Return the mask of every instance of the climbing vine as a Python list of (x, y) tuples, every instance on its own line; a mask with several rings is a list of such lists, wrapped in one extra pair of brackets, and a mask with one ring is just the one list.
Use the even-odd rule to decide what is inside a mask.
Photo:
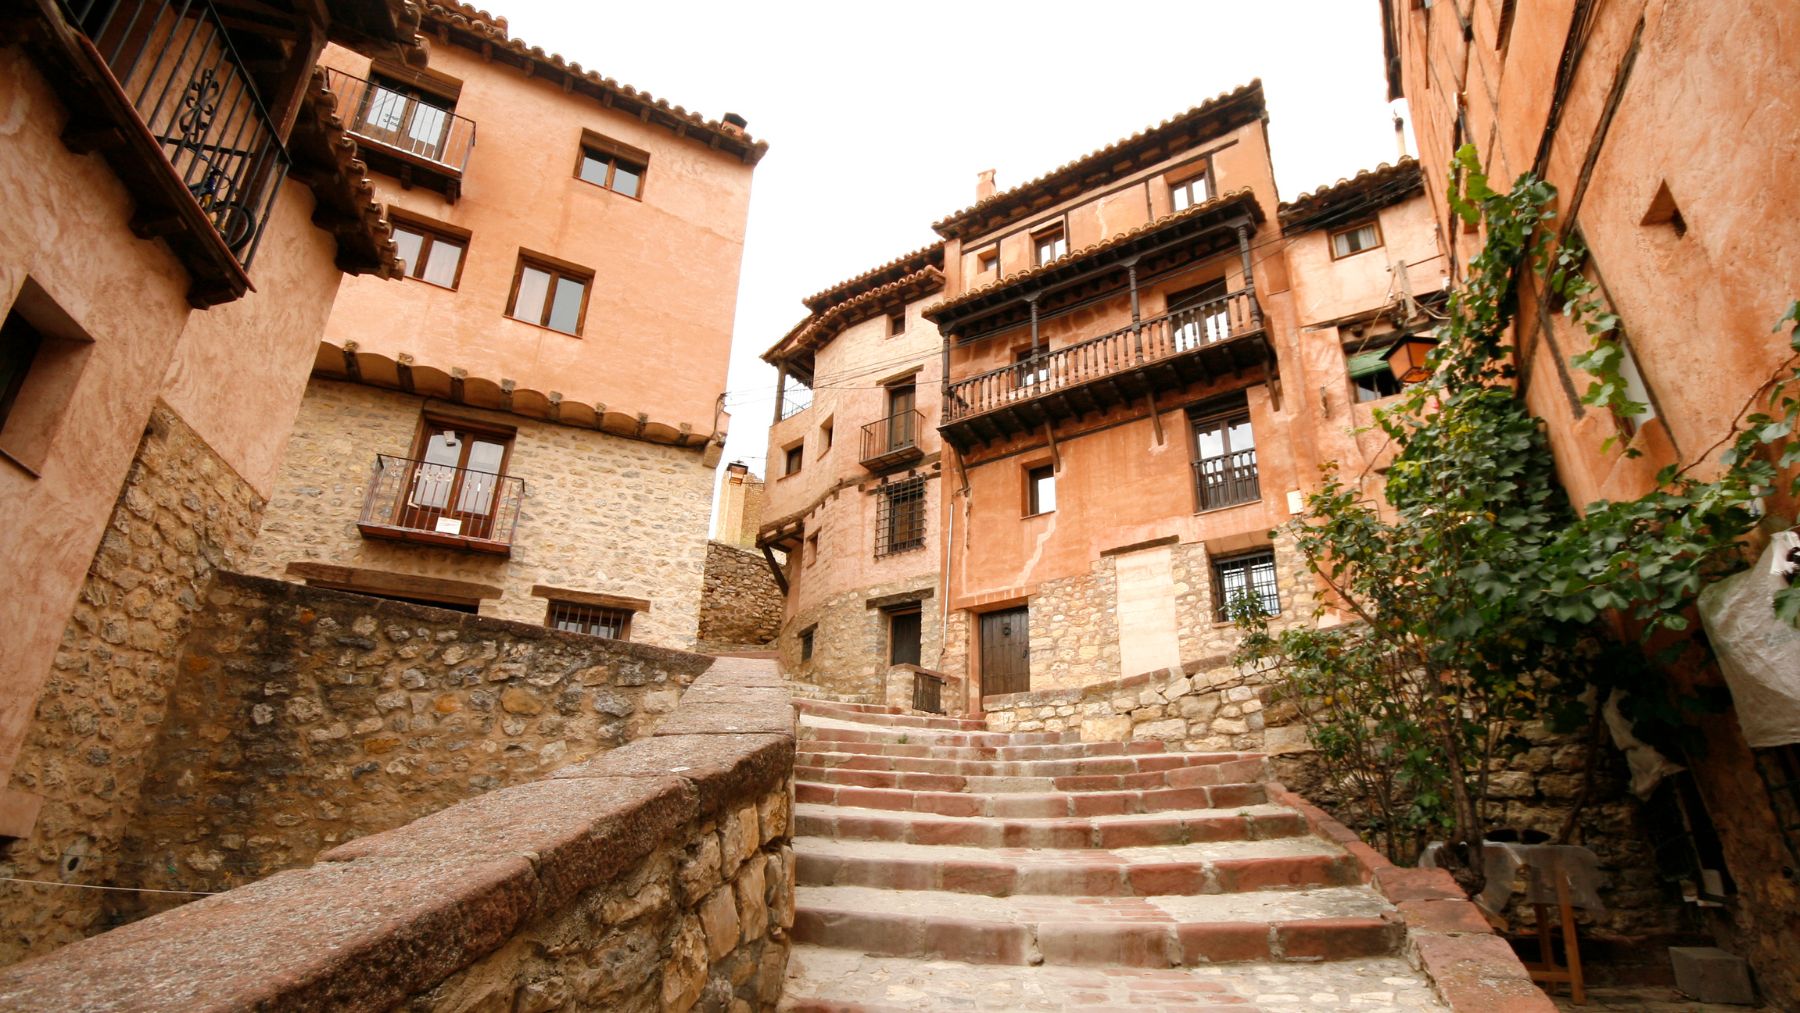
[[(1557, 247), (1552, 227), (1555, 189), (1528, 175), (1503, 192), (1492, 189), (1471, 147), (1454, 161), (1450, 205), (1465, 221), (1485, 227), (1486, 242), (1450, 299), (1427, 364), (1432, 374), (1374, 416), (1396, 450), (1377, 504), (1356, 479), (1329, 469), (1288, 532), (1328, 592), (1326, 603), (1354, 620), (1334, 626), (1273, 631), (1250, 598), (1230, 604), (1245, 634), (1236, 661), (1274, 674), (1284, 697), (1296, 706), (1327, 772), (1364, 808), (1363, 823), (1395, 859), (1406, 860), (1424, 838), (1442, 836), (1464, 863), (1459, 878), (1472, 888), (1480, 883), (1479, 863), (1468, 861), (1490, 824), (1490, 775), (1526, 744), (1520, 733), (1540, 719), (1564, 730), (1592, 722), (1591, 708), (1613, 687), (1636, 694), (1629, 714), (1654, 742), (1681, 728), (1680, 705), (1637, 660), (1640, 645), (1688, 625), (1688, 608), (1704, 584), (1743, 566), (1746, 540), (1757, 522), (1760, 501), (1800, 459), (1792, 433), (1800, 410), (1800, 372), (1792, 361), (1762, 389), (1774, 414), (1753, 413), (1736, 425), (1714, 476), (1703, 479), (1673, 464), (1657, 476), (1656, 489), (1632, 501), (1594, 503), (1577, 513), (1560, 490), (1544, 428), (1517, 396), (1511, 333), (1520, 271), (1534, 269), (1593, 345), (1573, 362), (1594, 378), (1582, 400), (1630, 419), (1645, 409), (1630, 399), (1616, 317), (1603, 308), (1582, 269), (1586, 254), (1573, 242)], [(1613, 638), (1595, 623), (1604, 617), (1629, 617), (1640, 637)], [(1800, 609), (1800, 593), (1791, 589), (1775, 605), (1789, 622)], [(1800, 353), (1799, 303), (1783, 318)]]

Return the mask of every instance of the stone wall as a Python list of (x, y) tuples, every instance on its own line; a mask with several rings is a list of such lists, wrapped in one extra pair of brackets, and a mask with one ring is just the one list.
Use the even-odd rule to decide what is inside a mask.
[(0, 972), (0, 1007), (11, 1009), (127, 1008), (151, 1011), (274, 1009), (525, 1011), (596, 1009), (625, 1011), (774, 1010), (785, 973), (793, 914), (792, 789), (794, 712), (779, 679), (732, 668), (728, 658), (701, 677), (652, 736), (537, 781), (483, 795), (397, 829), (336, 848), (319, 863), (166, 912)]
[[(821, 698), (878, 704), (885, 699), (889, 652), (889, 617), (884, 608), (909, 598), (921, 606), (921, 660), (929, 668), (942, 652), (942, 625), (935, 597), (936, 573), (837, 594), (786, 621), (776, 645), (782, 669), (797, 683), (816, 687)], [(802, 660), (802, 633), (813, 630), (812, 658)]]
[[(502, 596), (481, 602), (481, 614), (542, 625), (548, 601), (531, 593), (534, 585), (650, 600), (651, 608), (632, 619), (632, 640), (686, 650), (695, 646), (713, 475), (698, 449), (686, 450), (498, 412), (484, 411), (315, 376), (309, 384), (247, 572), (281, 578), (293, 562), (337, 564), (402, 574), (451, 579), (500, 587)], [(517, 429), (505, 471), (525, 482), (524, 498), (510, 557), (364, 538), (357, 529), (376, 453), (410, 457), (424, 408), (447, 415)]]
[[(132, 878), (138, 870), (121, 863), (120, 847), (179, 677), (178, 648), (204, 605), (216, 569), (237, 564), (250, 547), (264, 503), (176, 412), (157, 403), (72, 612), (12, 777), (11, 787), (38, 795), (44, 802), (31, 836), (13, 840), (0, 857), (0, 876), (82, 885), (102, 884)], [(0, 964), (80, 939), (103, 919), (103, 891), (0, 883)]]
[(766, 560), (759, 551), (741, 548), (718, 541), (708, 542), (699, 615), (699, 650), (710, 652), (765, 648), (779, 633), (784, 606), (783, 597)]
[[(542, 777), (550, 771), (640, 738), (677, 705), (683, 690), (710, 662), (701, 656), (472, 615), (222, 572), (206, 598), (207, 612), (188, 637), (150, 773), (120, 853), (119, 885), (206, 892), (226, 890), (308, 862), (330, 846), (405, 823), (482, 793)], [(109, 894), (108, 916), (115, 925), (181, 901), (158, 894)]]

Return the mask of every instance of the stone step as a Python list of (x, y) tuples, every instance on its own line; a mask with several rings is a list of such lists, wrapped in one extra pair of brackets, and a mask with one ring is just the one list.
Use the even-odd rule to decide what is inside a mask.
[(1363, 958), (1325, 963), (1251, 962), (1189, 968), (1098, 968), (1059, 966), (1012, 966), (875, 956), (842, 949), (797, 944), (791, 952), (787, 988), (779, 1008), (786, 1013), (908, 1013), (955, 1010), (970, 1013), (1070, 1013), (1095, 1011), (1251, 1013), (1317, 1013), (1340, 1010), (1398, 1011), (1428, 1013), (1447, 1010), (1423, 976), (1397, 957)]
[(997, 793), (1067, 791), (1125, 791), (1258, 781), (1267, 774), (1262, 760), (1234, 760), (1129, 773), (1069, 775), (1060, 776), (1015, 774), (1011, 775), (950, 773), (863, 768), (847, 764), (833, 766), (817, 765), (807, 761), (821, 758), (819, 754), (802, 753), (797, 758), (794, 776), (802, 781), (873, 788)]
[(818, 744), (808, 750), (803, 743), (796, 755), (796, 764), (818, 768), (956, 775), (966, 777), (1047, 777), (1052, 778), (1121, 776), (1194, 767), (1224, 766), (1234, 772), (1223, 780), (1250, 780), (1252, 769), (1261, 770), (1264, 761), (1259, 754), (1229, 753), (1156, 753), (1075, 758), (1020, 760), (965, 760), (918, 756), (894, 756), (829, 749)]
[(1396, 954), (1404, 937), (1404, 925), (1388, 917), (1392, 907), (1368, 887), (1332, 887), (1307, 890), (1148, 897), (1061, 897), (1030, 895), (998, 897), (964, 893), (802, 886), (796, 888), (795, 941), (879, 955), (953, 960), (984, 964), (1116, 965), (1130, 967), (1169, 967), (1249, 961), (1316, 961)]
[(987, 731), (987, 725), (984, 719), (910, 713), (894, 708), (875, 705), (855, 705), (824, 701), (797, 699), (793, 704), (803, 713), (886, 727), (942, 729), (956, 731)]
[(1022, 894), (1107, 897), (1213, 893), (1360, 885), (1360, 865), (1342, 849), (1313, 836), (1254, 841), (1226, 841), (1159, 847), (1103, 849), (995, 849), (796, 837), (797, 883), (806, 886), (855, 886), (894, 890), (919, 890), (1006, 896)]
[(1038, 818), (1154, 813), (1176, 810), (1237, 808), (1267, 802), (1267, 792), (1261, 783), (1248, 783), (1125, 791), (984, 793), (848, 786), (807, 781), (795, 781), (796, 802), (965, 817)]
[(1056, 732), (1005, 733), (981, 731), (956, 731), (926, 728), (895, 728), (822, 718), (803, 716), (799, 727), (801, 736), (809, 740), (929, 745), (952, 747), (996, 747), (1079, 744), (1078, 733)]
[(1258, 840), (1306, 835), (1309, 828), (1298, 812), (1276, 805), (1254, 805), (1232, 810), (1206, 809), (1168, 811), (1154, 814), (1050, 818), (963, 817), (803, 803), (795, 806), (795, 834), (839, 839), (889, 841), (927, 845), (947, 844), (973, 847), (1078, 849), (1159, 846), (1230, 840)]
[(1081, 759), (1104, 756), (1159, 754), (1166, 751), (1166, 745), (1159, 741), (1012, 745), (1008, 746), (980, 745), (954, 745), (888, 742), (842, 739), (821, 739), (808, 734), (808, 728), (802, 727), (797, 749), (804, 751), (830, 751), (889, 756), (974, 760), (1016, 760)]

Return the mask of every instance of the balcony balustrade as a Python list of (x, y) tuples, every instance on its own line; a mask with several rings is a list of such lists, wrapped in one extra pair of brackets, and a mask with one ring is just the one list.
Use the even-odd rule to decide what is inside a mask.
[(385, 455), (377, 455), (358, 528), (365, 537), (415, 542), (506, 555), (510, 553), (526, 486), (520, 478)]
[(1029, 431), (1048, 420), (1100, 410), (1141, 396), (1146, 391), (1259, 367), (1273, 368), (1273, 358), (1253, 291), (1247, 287), (1173, 313), (1155, 317), (946, 385), (942, 433), (959, 447)]
[(862, 426), (861, 464), (872, 471), (882, 470), (920, 459), (924, 454), (919, 442), (925, 426), (924, 413), (916, 409), (907, 409)]
[(1261, 494), (1255, 449), (1251, 449), (1233, 453), (1194, 461), (1198, 508), (1203, 511), (1260, 501)]
[(339, 113), (347, 123), (349, 131), (364, 144), (364, 157), (377, 167), (411, 183), (415, 178), (446, 192), (454, 200), (476, 138), (476, 123), (437, 104), (402, 92), (377, 81), (369, 81), (341, 71), (327, 69), (328, 88), (339, 97)]

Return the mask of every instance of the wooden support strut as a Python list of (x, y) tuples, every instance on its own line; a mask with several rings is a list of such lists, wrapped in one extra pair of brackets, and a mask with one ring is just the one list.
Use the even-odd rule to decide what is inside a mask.
[(1051, 454), (1053, 472), (1059, 475), (1062, 470), (1058, 445), (1054, 435), (1053, 428), (1050, 422), (1046, 420), (1043, 425)]
[(784, 596), (789, 593), (789, 586), (781, 567), (775, 559), (772, 550), (768, 545), (764, 545), (761, 550), (779, 589)]
[(1146, 391), (1145, 395), (1148, 413), (1153, 424), (1156, 443), (1159, 447), (1165, 443), (1164, 431), (1156, 405), (1154, 391)]

